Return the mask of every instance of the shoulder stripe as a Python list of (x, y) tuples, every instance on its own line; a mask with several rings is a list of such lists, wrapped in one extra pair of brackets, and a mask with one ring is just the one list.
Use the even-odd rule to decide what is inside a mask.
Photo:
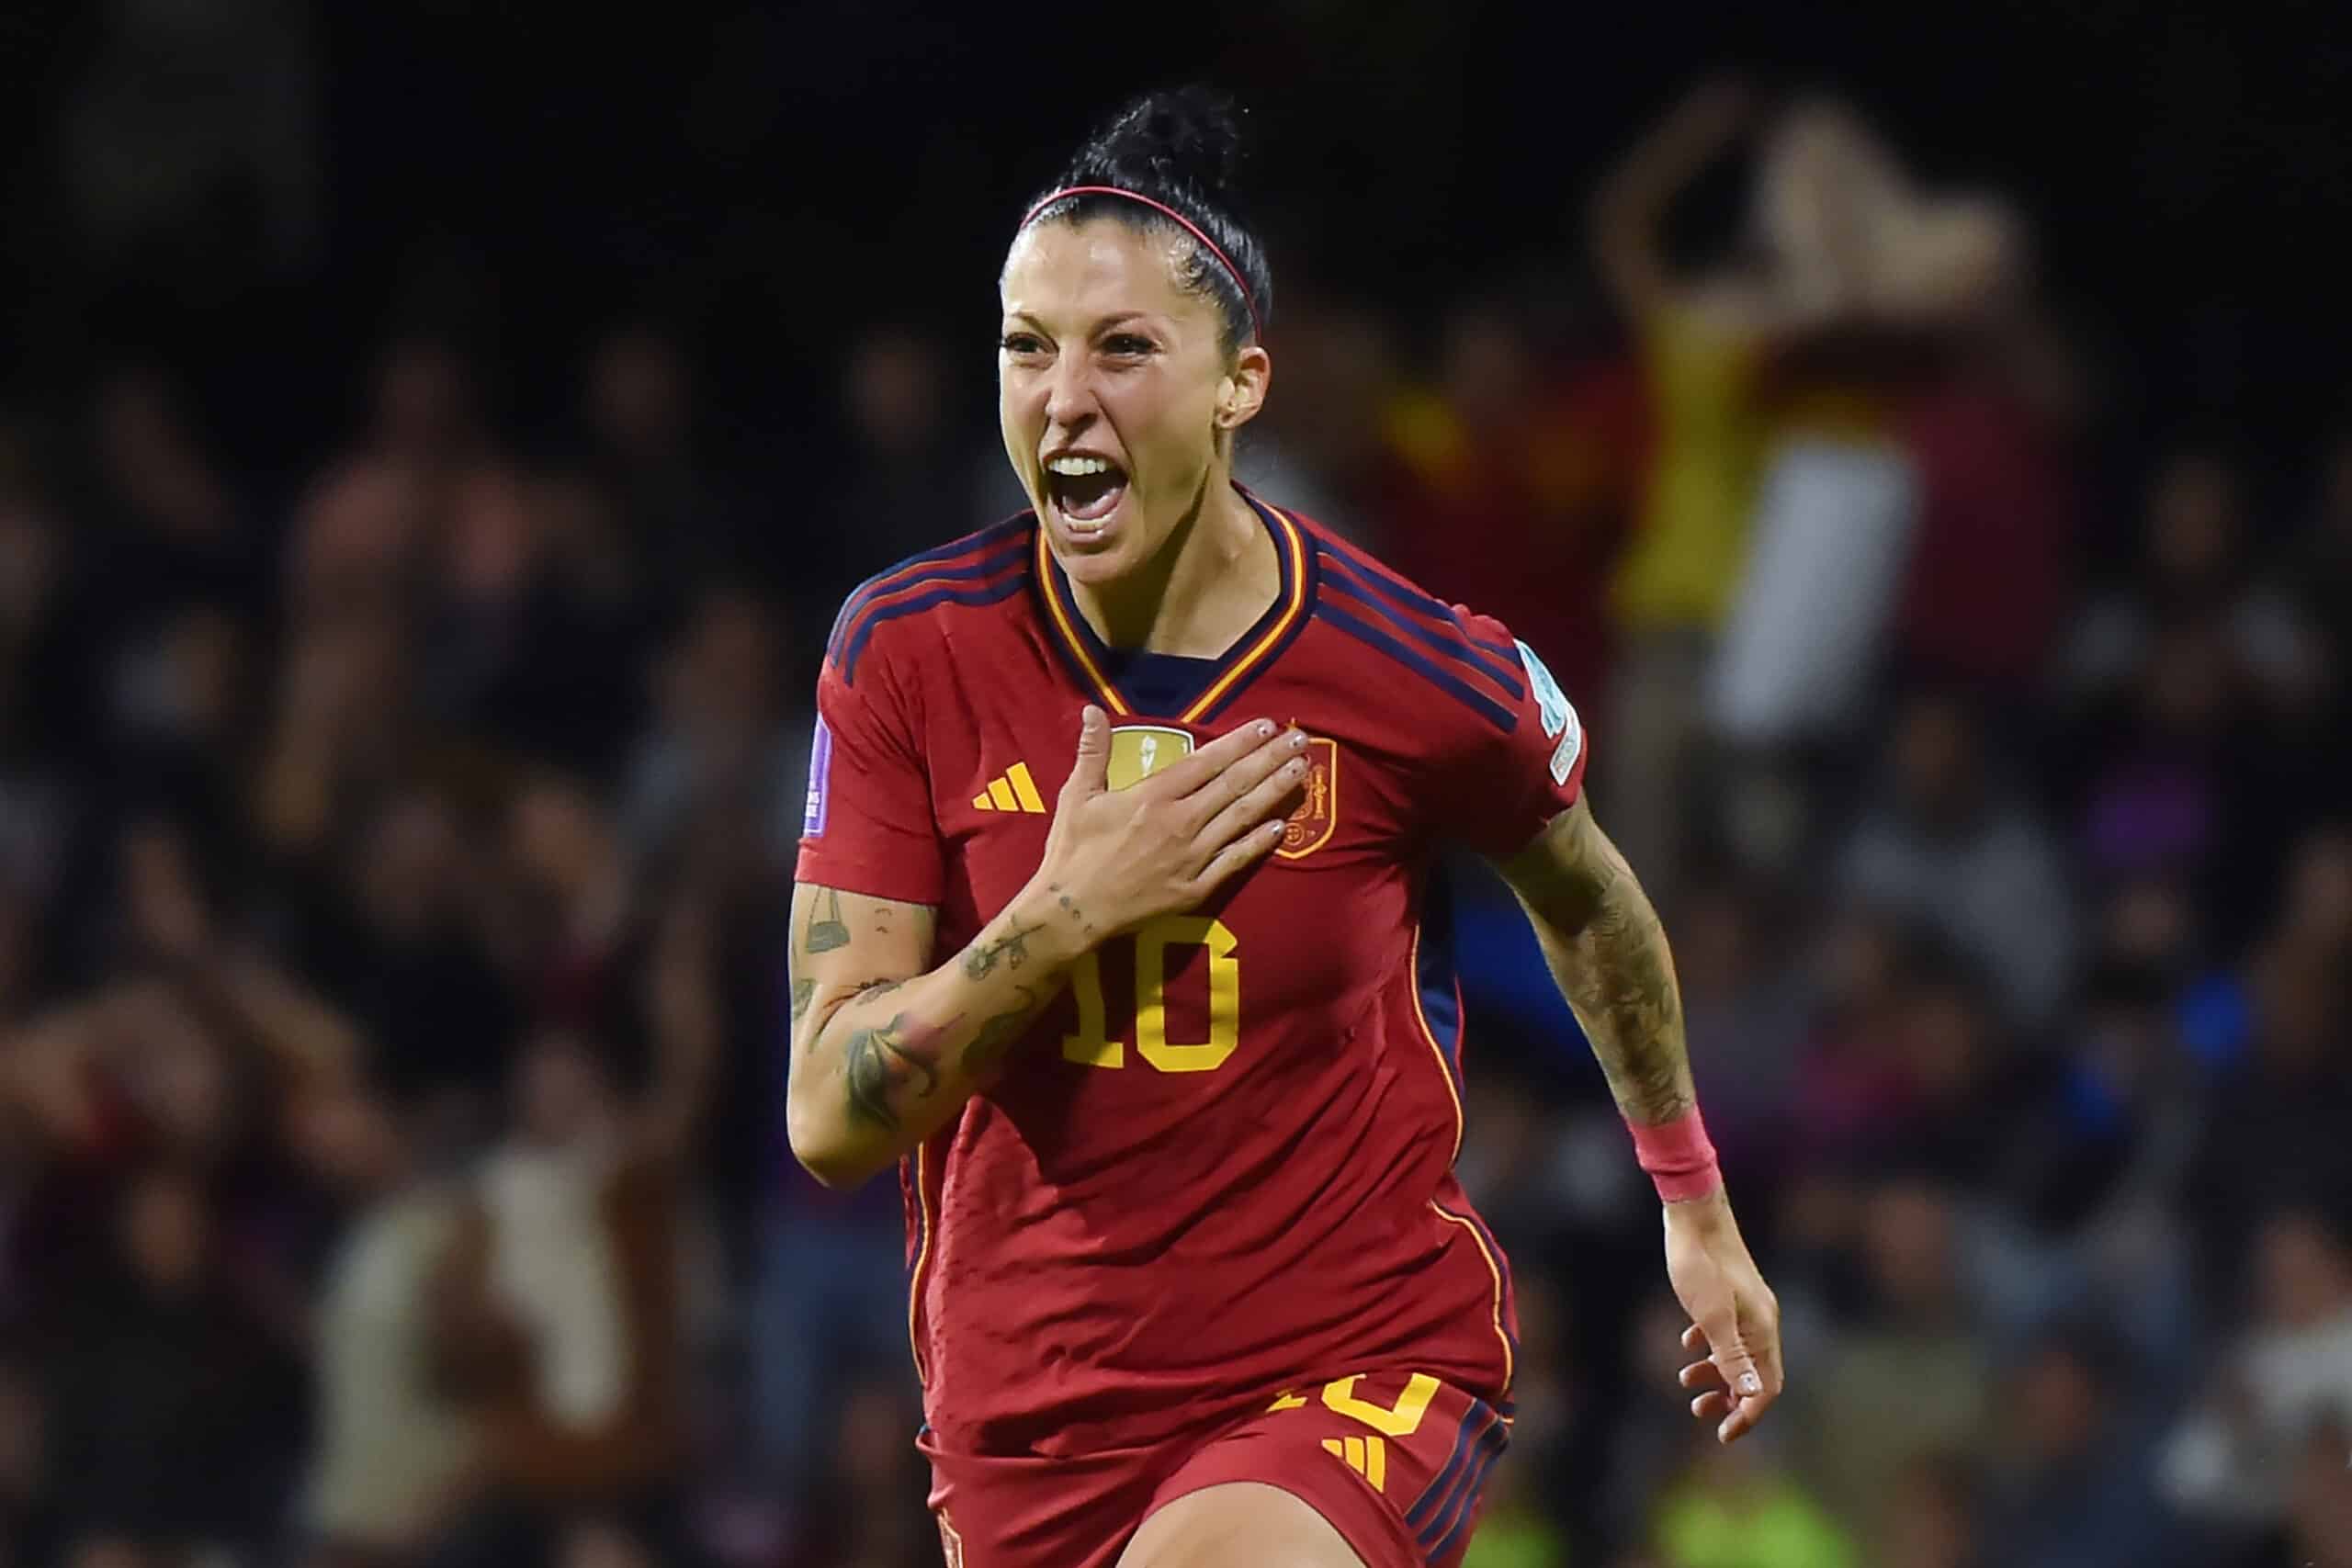
[(1504, 690), (1514, 703), (1523, 699), (1524, 690), (1517, 670), (1501, 664), (1474, 644), (1457, 622), (1452, 637), (1416, 618), (1403, 615), (1378, 597), (1345, 563), (1325, 557), (1333, 569), (1325, 579), (1330, 588), (1379, 617), (1381, 621), (1444, 658), (1465, 664)]
[(1470, 707), (1507, 734), (1515, 730), (1518, 715), (1391, 636), (1327, 600), (1317, 605), (1317, 616), (1403, 664)]
[(975, 606), (997, 604), (1023, 591), (1028, 583), (1025, 574), (1016, 573), (998, 581), (962, 587), (948, 583), (929, 586), (929, 591), (883, 605), (864, 618), (844, 643), (838, 665), (844, 683), (853, 682), (857, 659), (875, 630), (882, 624), (944, 604)]
[(950, 583), (980, 581), (1024, 563), (1026, 547), (1017, 542), (995, 552), (955, 564), (935, 565), (913, 573), (895, 574), (888, 585), (853, 596), (839, 615), (828, 645), (828, 657), (839, 659), (852, 643), (862, 641), (865, 632), (877, 615), (885, 615), (908, 595)]
[(1519, 655), (1515, 646), (1479, 635), (1465, 625), (1455, 608), (1421, 590), (1373, 556), (1337, 538), (1328, 536), (1317, 541), (1321, 551), (1368, 586), (1389, 594), (1396, 601), (1452, 626), (1469, 644), (1496, 655), (1508, 667), (1515, 667)]
[(995, 550), (1024, 530), (1033, 514), (1025, 511), (949, 542), (910, 557), (865, 580), (846, 596), (827, 640), (830, 655), (845, 628), (866, 604), (919, 577), (930, 575), (926, 568), (956, 566), (978, 555)]

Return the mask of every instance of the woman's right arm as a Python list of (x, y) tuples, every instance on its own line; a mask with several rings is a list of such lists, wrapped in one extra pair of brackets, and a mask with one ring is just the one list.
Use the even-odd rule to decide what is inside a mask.
[(935, 910), (805, 883), (796, 886), (793, 905), (792, 1047), (787, 1090), (788, 1133), (795, 1155), (828, 1186), (854, 1186), (893, 1162), (950, 1119), (1059, 987), (1080, 952), (1070, 914), (1026, 891), (959, 954), (928, 968)]
[(787, 1089), (787, 1132), (796, 1156), (827, 1186), (853, 1187), (892, 1164), (951, 1120), (1064, 984), (1069, 966), (1100, 942), (1158, 914), (1193, 908), (1281, 840), (1280, 804), (1299, 781), (1304, 736), (1261, 721), (1241, 727), (1143, 782), (1115, 794), (1107, 789), (1108, 718), (1091, 707), (1084, 715), (1075, 766), (1057, 802), (1044, 859), (1029, 884), (953, 958), (933, 964), (934, 909), (809, 883), (796, 886), (792, 916), (792, 1043)]

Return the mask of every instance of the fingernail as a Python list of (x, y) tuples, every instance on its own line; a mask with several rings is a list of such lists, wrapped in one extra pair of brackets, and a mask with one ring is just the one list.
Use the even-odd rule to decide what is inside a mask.
[(1257, 731), (1262, 738), (1270, 738), (1274, 734), (1276, 727), (1271, 720), (1260, 721), (1257, 727)]
[(1739, 1385), (1741, 1392), (1746, 1394), (1758, 1394), (1761, 1390), (1760, 1377), (1754, 1371), (1740, 1375)]
[(1305, 762), (1300, 760), (1295, 759), (1284, 764), (1283, 772), (1286, 777), (1298, 777), (1305, 770)]
[(1291, 734), (1288, 742), (1293, 750), (1302, 749), (1306, 744), (1307, 737), (1302, 732), (1294, 730)]

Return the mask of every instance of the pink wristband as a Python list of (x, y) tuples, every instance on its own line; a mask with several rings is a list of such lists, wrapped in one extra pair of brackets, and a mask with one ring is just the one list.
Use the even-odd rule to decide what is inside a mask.
[(1668, 1122), (1657, 1124), (1629, 1123), (1640, 1166), (1651, 1175), (1661, 1200), (1674, 1202), (1706, 1197), (1720, 1190), (1722, 1185), (1715, 1150), (1707, 1135), (1700, 1111), (1695, 1106)]

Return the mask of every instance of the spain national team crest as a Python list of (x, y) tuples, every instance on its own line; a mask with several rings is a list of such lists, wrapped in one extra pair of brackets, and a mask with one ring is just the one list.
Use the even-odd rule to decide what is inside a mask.
[(1124, 726), (1112, 728), (1107, 770), (1108, 787), (1114, 792), (1125, 789), (1170, 765), (1193, 750), (1193, 738), (1183, 729), (1154, 726)]
[(1308, 771), (1301, 787), (1305, 797), (1287, 820), (1283, 839), (1274, 852), (1282, 858), (1295, 860), (1307, 856), (1329, 841), (1336, 829), (1339, 783), (1337, 741), (1327, 738), (1309, 738), (1306, 753)]

